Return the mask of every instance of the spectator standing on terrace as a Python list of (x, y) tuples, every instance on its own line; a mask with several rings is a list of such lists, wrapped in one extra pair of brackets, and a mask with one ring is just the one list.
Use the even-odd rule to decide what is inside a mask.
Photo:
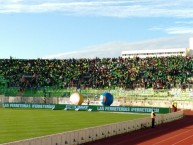
[(154, 110), (152, 110), (151, 115), (152, 124), (152, 128), (155, 128), (155, 115), (156, 117)]
[(43, 101), (45, 105), (46, 103), (46, 98), (44, 96)]
[(91, 104), (90, 103), (90, 99), (88, 97), (87, 101), (87, 105)]

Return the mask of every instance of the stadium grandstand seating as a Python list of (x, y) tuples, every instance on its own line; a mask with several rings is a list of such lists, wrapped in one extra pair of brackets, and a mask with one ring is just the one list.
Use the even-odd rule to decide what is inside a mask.
[(6, 86), (7, 82), (4, 78), (4, 77), (0, 75), (0, 94), (4, 93)]
[(13, 96), (21, 95), (26, 96), (32, 96), (33, 94), (37, 96), (51, 95), (52, 96), (64, 96), (69, 93), (68, 90), (65, 94), (61, 89), (73, 88), (82, 89), (87, 88), (109, 90), (113, 90), (117, 88), (125, 90), (146, 89), (151, 89), (155, 90), (164, 89), (170, 89), (178, 87), (182, 89), (186, 89), (193, 84), (193, 57), (173, 56), (171, 57), (163, 57), (133, 58), (105, 58), (101, 59), (97, 58), (93, 59), (66, 59), (60, 60), (54, 59), (50, 60), (46, 59), (0, 59), (0, 70), (1, 80), (7, 80), (7, 90), (4, 95)]

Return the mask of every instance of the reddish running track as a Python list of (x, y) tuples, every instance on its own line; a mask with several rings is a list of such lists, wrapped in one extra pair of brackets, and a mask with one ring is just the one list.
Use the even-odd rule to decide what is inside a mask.
[(156, 128), (148, 128), (135, 131), (124, 134), (119, 135), (103, 139), (92, 142), (86, 143), (83, 145), (193, 145), (193, 112), (191, 111), (185, 111), (185, 115), (184, 118), (176, 121), (156, 126)]

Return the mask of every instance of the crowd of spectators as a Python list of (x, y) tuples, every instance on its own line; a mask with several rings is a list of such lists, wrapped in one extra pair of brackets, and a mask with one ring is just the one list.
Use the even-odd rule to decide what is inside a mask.
[(145, 88), (164, 89), (169, 89), (178, 85), (185, 87), (188, 84), (192, 83), (193, 73), (193, 58), (190, 57), (175, 56), (171, 57), (165, 57), (139, 58), (106, 58), (98, 59), (100, 58), (90, 59), (24, 59), (0, 59), (0, 73), (8, 82), (8, 87), (20, 87), (21, 89), (30, 88), (35, 88), (47, 86), (53, 86), (61, 88), (73, 87), (104, 88), (113, 88), (117, 87), (125, 89)]

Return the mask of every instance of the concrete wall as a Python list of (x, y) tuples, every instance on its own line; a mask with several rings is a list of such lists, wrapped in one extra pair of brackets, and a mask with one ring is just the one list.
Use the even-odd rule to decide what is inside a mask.
[[(172, 99), (168, 99), (168, 100), (132, 100), (118, 100), (120, 101), (115, 100), (113, 105), (111, 106), (120, 106), (118, 105), (125, 106), (136, 106), (153, 107), (164, 107), (169, 108), (167, 107), (172, 107)], [(5, 97), (1, 96), (0, 99), (0, 105), (1, 103), (1, 102), (18, 103), (40, 103), (44, 104), (43, 99), (43, 97), (22, 97), (18, 96), (14, 97)], [(52, 98), (46, 98), (46, 104), (58, 104), (63, 103), (65, 102), (66, 104), (70, 103), (69, 98), (63, 98), (56, 97)], [(193, 110), (193, 101), (174, 101), (177, 102), (177, 108), (180, 109), (189, 109)], [(99, 101), (91, 101), (91, 105), (99, 105)], [(83, 105), (86, 105), (88, 103), (83, 103)]]
[[(119, 103), (123, 106), (136, 106), (151, 107), (156, 107), (154, 106), (159, 107), (170, 108), (172, 107), (172, 103), (173, 101), (171, 100), (162, 100), (164, 101), (156, 100), (129, 100), (125, 102), (121, 102)], [(193, 110), (193, 101), (174, 101), (175, 102), (177, 103), (177, 108), (180, 109), (188, 109)]]

